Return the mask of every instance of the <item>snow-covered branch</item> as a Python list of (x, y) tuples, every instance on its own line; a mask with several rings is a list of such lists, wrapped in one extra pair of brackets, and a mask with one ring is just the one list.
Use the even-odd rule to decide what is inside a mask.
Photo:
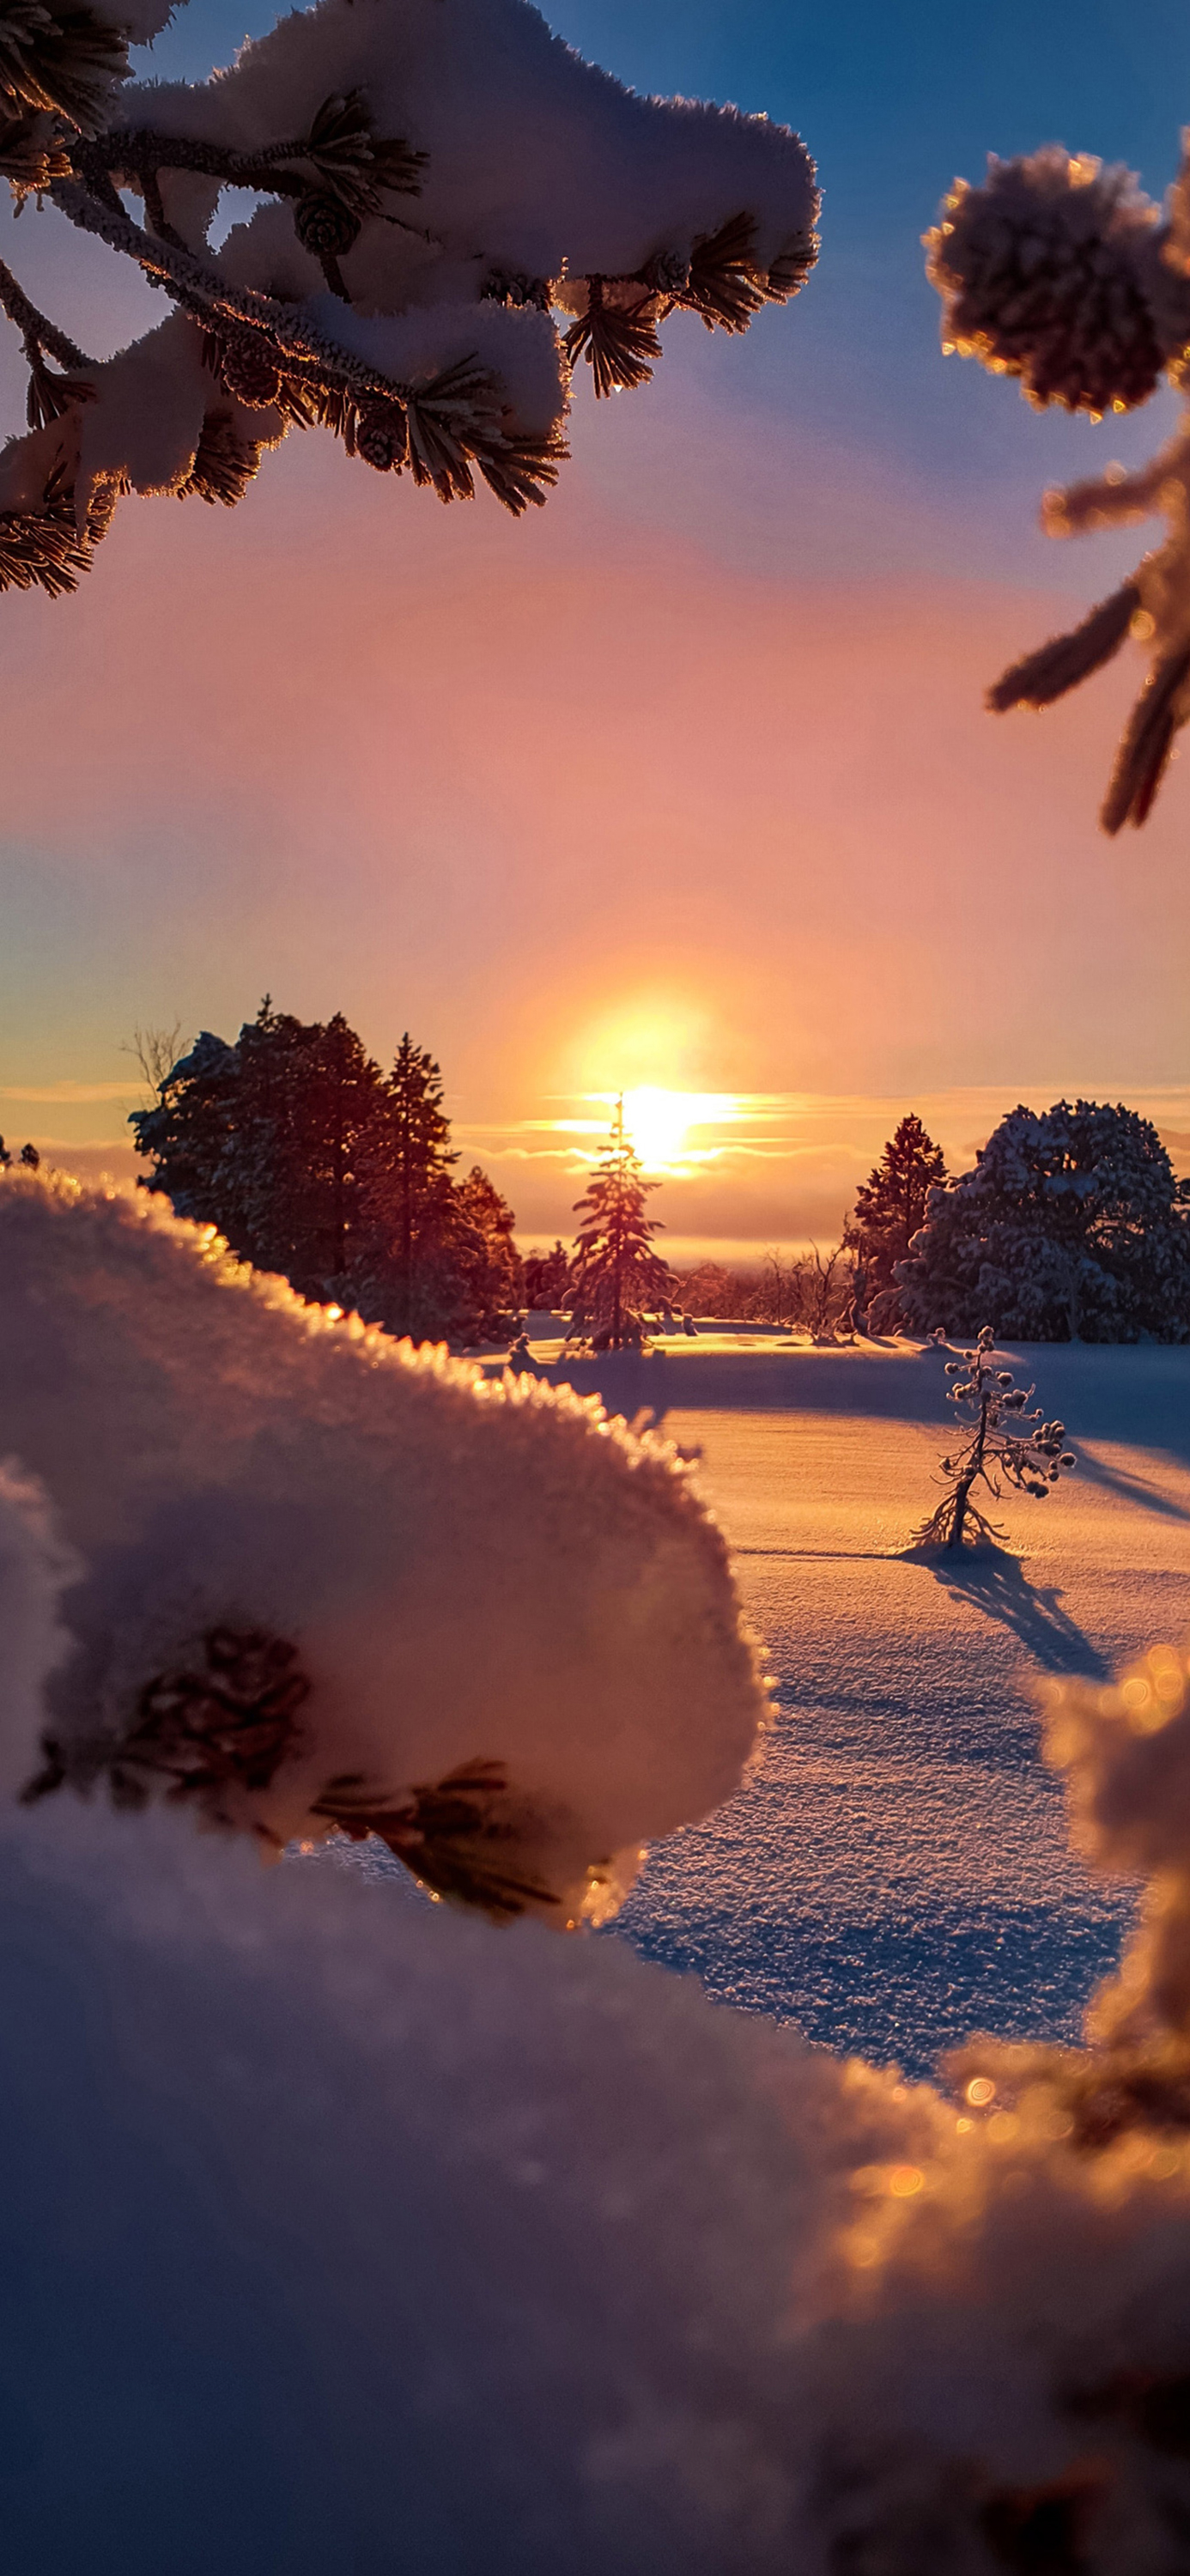
[[(1039, 408), (1053, 403), (1098, 419), (1146, 402), (1163, 376), (1182, 393), (1190, 387), (1190, 163), (1185, 163), (1163, 214), (1125, 169), (1049, 146), (1028, 157), (1001, 164), (993, 155), (982, 187), (957, 180), (928, 241), (930, 277), (944, 300), (943, 350), (976, 357), (994, 373), (1016, 376), (1026, 397)], [(1131, 477), (1112, 464), (1100, 479), (1046, 495), (1041, 522), (1050, 535), (1065, 536), (1157, 516), (1168, 524), (1166, 541), (1143, 559), (1130, 579), (1077, 628), (1014, 664), (988, 692), (991, 708), (1046, 707), (1115, 656), (1129, 634), (1149, 650), (1149, 677), (1120, 744), (1100, 819), (1108, 834), (1148, 818), (1179, 728), (1190, 718), (1190, 425), (1188, 420), (1142, 474)]]
[[(806, 148), (789, 130), (733, 109), (639, 98), (561, 44), (526, 0), (330, 0), (288, 17), (205, 84), (130, 83), (125, 50), (161, 23), (151, 0), (143, 25), (26, 0), (0, 0), (0, 167), (19, 199), (48, 196), (66, 218), (136, 264), (176, 308), (171, 320), (105, 365), (91, 366), (27, 305), (15, 278), (0, 299), (24, 337), (31, 368), (30, 435), (0, 453), (0, 581), (71, 587), (123, 491), (189, 493), (234, 504), (261, 459), (294, 425), (327, 427), (376, 470), (410, 474), (448, 499), (472, 495), (476, 470), (514, 514), (544, 498), (560, 463), (572, 367), (586, 360), (597, 396), (644, 382), (661, 352), (659, 325), (680, 309), (733, 333), (798, 290), (815, 257), (816, 180)], [(265, 201), (212, 252), (210, 226), (225, 188), (249, 189)], [(58, 524), (72, 499), (77, 543), (64, 560)]]
[(502, 1913), (531, 1908), (557, 1924), (614, 1911), (646, 1840), (708, 1810), (735, 1786), (766, 1706), (719, 1537), (673, 1451), (607, 1422), (599, 1406), (527, 1380), (494, 1385), (438, 1348), (414, 1349), (235, 1263), (214, 1231), (161, 1214), (158, 1201), (101, 1196), (14, 1172), (0, 1181), (0, 1396), (7, 1443), (43, 1487), (78, 1569), (61, 1607), (67, 1649), (32, 1732), (26, 1693), (0, 1727), (3, 1780), (38, 1801), (75, 1789), (139, 1808), (162, 1799), (275, 1852), (291, 1839), (377, 1831), (428, 1884)]

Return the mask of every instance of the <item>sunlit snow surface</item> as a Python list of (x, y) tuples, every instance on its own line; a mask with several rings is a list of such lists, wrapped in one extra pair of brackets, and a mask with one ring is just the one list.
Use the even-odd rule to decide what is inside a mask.
[(795, 2024), (816, 2042), (922, 2072), (979, 2026), (1004, 2036), (1075, 2036), (1092, 1986), (1115, 1961), (1131, 1906), (1127, 1891), (1092, 1879), (1068, 1847), (1062, 1788), (1040, 1764), (1033, 1684), (1045, 1672), (1100, 1672), (1151, 1643), (1190, 1632), (1190, 1349), (1029, 1349), (1007, 1354), (1075, 1444), (1079, 1469), (1041, 1504), (1019, 1496), (1003, 1508), (1013, 1553), (968, 1559), (960, 1572), (898, 1555), (937, 1496), (931, 1480), (946, 1437), (943, 1360), (913, 1351), (799, 1351), (702, 1338), (653, 1360), (578, 1364), (569, 1374), (626, 1413), (655, 1404), (666, 1435), (702, 1453), (697, 1473), (733, 1544), (737, 1575), (776, 1679), (777, 1721), (750, 1784), (708, 1821), (654, 1847), (638, 1885), (610, 1933), (666, 1965), (697, 1974), (712, 1997)]
[[(1117, 1959), (1128, 1895), (1091, 1879), (1068, 1849), (1061, 1789), (1040, 1764), (1031, 1683), (1044, 1671), (1100, 1672), (1121, 1655), (1190, 1628), (1190, 1351), (1034, 1349), (1018, 1355), (1049, 1413), (1061, 1413), (1079, 1451), (1079, 1472), (1041, 1505), (1020, 1497), (1004, 1513), (1018, 1556), (973, 1559), (955, 1575), (893, 1555), (932, 1502), (945, 1379), (936, 1357), (700, 1352), (666, 1357), (676, 1399), (664, 1429), (703, 1452), (699, 1474), (734, 1544), (738, 1577), (777, 1679), (778, 1720), (753, 1781), (717, 1816), (655, 1848), (616, 1929), (648, 1956), (697, 1973), (714, 1997), (795, 2022), (815, 2041), (926, 2072), (943, 2048), (982, 2026), (1009, 2035), (1075, 2035), (1092, 1984)], [(739, 1409), (722, 1404), (735, 1376)]]

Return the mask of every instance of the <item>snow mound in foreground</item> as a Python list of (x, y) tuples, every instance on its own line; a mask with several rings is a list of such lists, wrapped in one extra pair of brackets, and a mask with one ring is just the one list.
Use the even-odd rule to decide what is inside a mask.
[(1010, 2112), (977, 2092), (972, 2108), (806, 2048), (610, 1944), (554, 1943), (532, 1922), (504, 1934), (311, 1864), (262, 1874), (242, 1839), (194, 1837), (182, 1818), (72, 1805), (9, 1818), (0, 1835), (0, 2053), (7, 2071), (0, 2162), (6, 2538), (22, 2576), (119, 2567), (124, 2576), (324, 2576), (328, 2568), (408, 2566), (422, 2576), (592, 2576), (610, 2564), (637, 2576), (987, 2575), (1006, 2566), (1120, 2576), (1178, 2565), (1190, 2489), (1184, 2432), (1190, 2369), (1190, 2179), (1183, 2145), (1137, 2128), (1123, 2153), (1081, 2152), (1037, 2089)]
[[(736, 1786), (766, 1702), (718, 1533), (672, 1449), (609, 1422), (598, 1403), (522, 1380), (495, 1386), (439, 1350), (411, 1350), (234, 1263), (214, 1231), (176, 1221), (158, 1203), (9, 1175), (0, 1189), (0, 1409), (5, 1445), (38, 1480), (80, 1567), (60, 1597), (66, 1642), (38, 1709), (16, 1666), (0, 1716), (0, 1782), (107, 1787), (120, 1804), (166, 1794), (209, 1820), (249, 1827), (265, 1847), (374, 1825), (431, 1884), (507, 1914), (534, 1907), (556, 1922), (613, 1910), (643, 1842), (711, 1809)], [(15, 1547), (44, 1606), (48, 1539), (44, 1505), (9, 1495)]]

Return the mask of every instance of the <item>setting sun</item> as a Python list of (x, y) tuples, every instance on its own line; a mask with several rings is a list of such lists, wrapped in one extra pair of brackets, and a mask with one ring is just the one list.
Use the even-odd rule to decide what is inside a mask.
[(702, 1094), (643, 1085), (624, 1093), (624, 1124), (645, 1167), (656, 1172), (692, 1158), (688, 1141), (691, 1131), (712, 1122), (719, 1124), (738, 1115), (736, 1100), (733, 1094)]

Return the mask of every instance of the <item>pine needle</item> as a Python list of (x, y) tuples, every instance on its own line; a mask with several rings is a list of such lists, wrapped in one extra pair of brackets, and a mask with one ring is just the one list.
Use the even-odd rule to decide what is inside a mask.
[(52, 598), (74, 591), (80, 577), (92, 567), (93, 545), (91, 535), (79, 535), (72, 491), (66, 488), (63, 468), (58, 467), (47, 486), (41, 509), (35, 512), (0, 512), (0, 590), (41, 588)]
[(631, 310), (607, 305), (604, 299), (604, 280), (593, 275), (588, 281), (588, 310), (566, 332), (563, 344), (572, 367), (584, 355), (591, 367), (596, 398), (606, 398), (618, 390), (635, 389), (651, 379), (653, 363), (663, 354), (654, 324), (655, 299), (648, 293)]
[(522, 515), (527, 505), (544, 506), (548, 489), (557, 484), (560, 465), (570, 452), (560, 432), (544, 439), (506, 438), (477, 454), (478, 468), (499, 501), (514, 515)]
[(212, 506), (235, 507), (258, 470), (262, 450), (259, 443), (240, 439), (229, 413), (215, 411), (205, 416), (191, 471), (178, 491), (177, 498), (199, 497)]
[(330, 1781), (311, 1812), (333, 1822), (354, 1841), (375, 1834), (419, 1881), (447, 1900), (472, 1907), (500, 1920), (512, 1920), (534, 1905), (556, 1908), (562, 1900), (543, 1882), (510, 1865), (515, 1845), (523, 1843), (523, 1827), (510, 1802), (505, 1771), (500, 1763), (478, 1759), (460, 1767), (438, 1783), (414, 1787), (406, 1798), (394, 1802), (353, 1774)]
[(728, 220), (718, 232), (693, 245), (687, 284), (674, 295), (676, 304), (699, 313), (708, 329), (720, 328), (735, 333), (743, 332), (768, 298), (768, 282), (760, 277), (754, 254), (756, 220), (745, 211)]
[(25, 1787), (21, 1802), (31, 1804), (68, 1782), (84, 1789), (104, 1777), (116, 1807), (142, 1809), (158, 1787), (169, 1803), (197, 1802), (211, 1822), (228, 1823), (227, 1791), (262, 1791), (299, 1740), (297, 1713), (310, 1691), (293, 1646), (262, 1631), (217, 1627), (201, 1639), (201, 1663), (154, 1676), (139, 1693), (133, 1724), (116, 1741), (83, 1741), (71, 1748), (45, 1738), (46, 1768)]
[(1136, 580), (1129, 580), (1114, 594), (1098, 605), (1074, 631), (1053, 639), (1008, 669), (987, 692), (986, 703), (991, 711), (1002, 712), (1021, 704), (1040, 709), (1054, 702), (1111, 659), (1124, 643), (1133, 617), (1142, 601)]
[(98, 132), (110, 103), (113, 85), (128, 74), (127, 37), (84, 5), (66, 8), (39, 5), (37, 0), (9, 0), (0, 15), (0, 88), (16, 108), (59, 116), (86, 136)]
[(1147, 819), (1170, 756), (1174, 735), (1182, 719), (1176, 711), (1176, 700), (1190, 672), (1190, 645), (1155, 666), (1135, 707), (1120, 745), (1101, 814), (1102, 829), (1114, 836), (1127, 821), (1138, 829)]
[(765, 281), (765, 298), (773, 302), (786, 302), (801, 290), (817, 261), (819, 249), (818, 237), (812, 232), (806, 231), (795, 237), (776, 257)]

